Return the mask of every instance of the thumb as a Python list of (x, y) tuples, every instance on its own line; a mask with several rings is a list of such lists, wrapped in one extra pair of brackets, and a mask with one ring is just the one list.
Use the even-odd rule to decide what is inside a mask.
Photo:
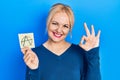
[(85, 35), (81, 38), (80, 45), (84, 45), (85, 42), (87, 38)]
[(21, 52), (24, 54), (29, 50), (31, 49), (27, 47), (23, 47), (25, 48), (21, 48)]

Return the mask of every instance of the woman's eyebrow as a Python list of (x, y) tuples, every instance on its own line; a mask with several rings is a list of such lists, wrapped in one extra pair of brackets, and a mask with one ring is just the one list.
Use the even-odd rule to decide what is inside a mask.
[(69, 27), (69, 24), (65, 24), (63, 25), (68, 25)]
[(50, 22), (56, 22), (59, 23), (57, 21), (53, 20)]
[[(54, 20), (50, 21), (53, 22), (60, 23), (58, 21)], [(69, 26), (69, 23), (65, 23), (61, 25), (65, 25)]]

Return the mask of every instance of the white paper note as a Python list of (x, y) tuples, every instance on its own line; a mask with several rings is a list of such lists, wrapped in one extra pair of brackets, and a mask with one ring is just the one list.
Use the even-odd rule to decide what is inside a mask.
[(34, 41), (34, 37), (33, 33), (20, 33), (22, 34), (18, 34), (19, 38), (19, 40), (20, 48), (29, 47), (30, 48), (34, 48), (35, 46)]

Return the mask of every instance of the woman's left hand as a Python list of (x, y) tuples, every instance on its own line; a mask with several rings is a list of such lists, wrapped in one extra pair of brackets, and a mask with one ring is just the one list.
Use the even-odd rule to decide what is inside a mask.
[(101, 31), (99, 30), (97, 35), (95, 36), (94, 26), (92, 24), (91, 27), (92, 31), (91, 34), (88, 28), (86, 23), (84, 23), (84, 26), (87, 36), (83, 36), (80, 42), (79, 46), (85, 50), (86, 51), (92, 50), (91, 49), (99, 46), (99, 40)]

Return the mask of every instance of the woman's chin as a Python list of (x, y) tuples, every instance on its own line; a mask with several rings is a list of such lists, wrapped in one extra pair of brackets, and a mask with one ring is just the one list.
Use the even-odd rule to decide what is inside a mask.
[(51, 41), (56, 42), (56, 43), (64, 41), (64, 38), (51, 38)]

